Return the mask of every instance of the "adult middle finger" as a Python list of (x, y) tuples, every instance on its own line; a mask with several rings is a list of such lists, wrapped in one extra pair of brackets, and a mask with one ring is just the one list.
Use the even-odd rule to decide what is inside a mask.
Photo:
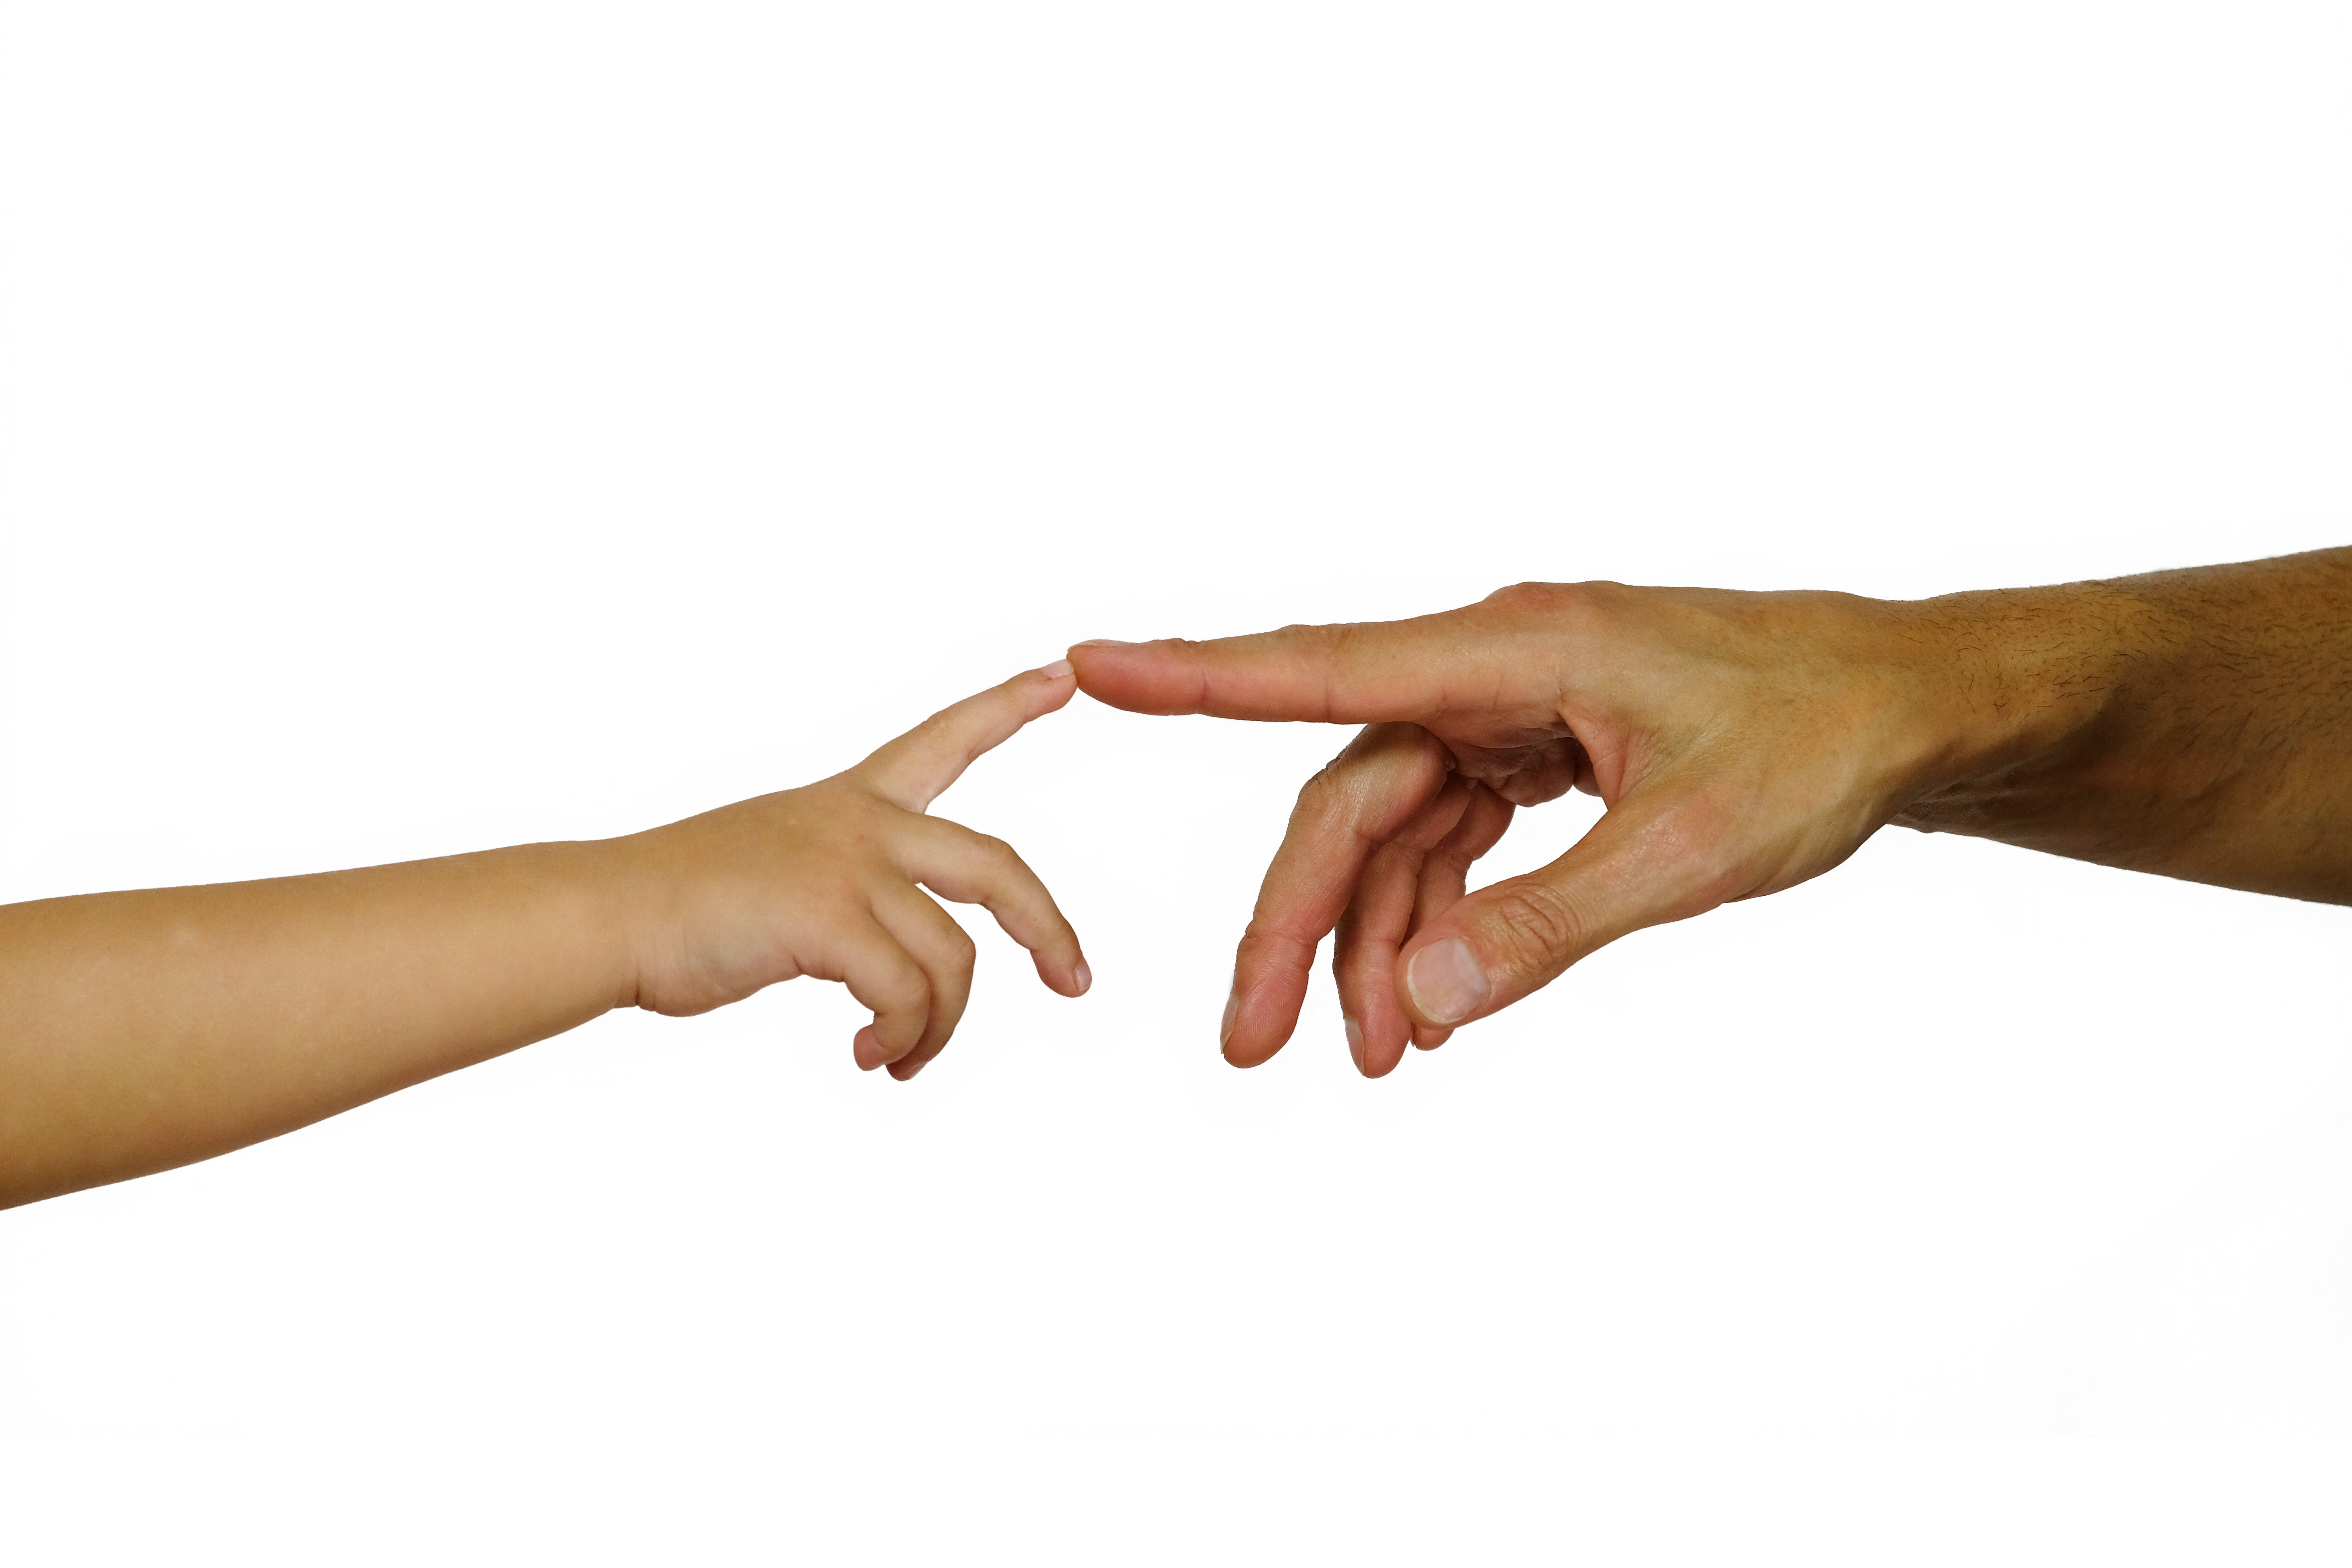
[(1237, 951), (1234, 986), (1221, 1027), (1221, 1046), (1228, 1060), (1238, 1066), (1256, 1066), (1279, 1050), (1295, 1028), (1318, 948), (1349, 905), (1371, 848), (1392, 837), (1444, 788), (1451, 759), (1444, 745), (1416, 724), (1387, 723), (1369, 726), (1303, 788)]

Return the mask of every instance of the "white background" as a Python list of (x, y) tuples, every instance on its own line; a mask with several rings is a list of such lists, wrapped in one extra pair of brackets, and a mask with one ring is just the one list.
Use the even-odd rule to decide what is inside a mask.
[[(0, 900), (259, 876), (635, 828), (833, 772), (946, 701), (1093, 636), (1196, 635), (1442, 609), (1520, 578), (1828, 586), (1902, 596), (2282, 552), (2352, 535), (2352, 33), (2335, 6), (11, 6), (0, 26)], [(626, 1015), (206, 1165), (0, 1215), (0, 1552), (14, 1562), (2320, 1563), (2352, 1552), (2352, 1066), (2345, 1055), (2346, 914), (1890, 830), (1821, 883), (1630, 940), (1381, 1083), (1349, 1068), (1326, 981), (1289, 1051), (1244, 1075), (1213, 1048), (1234, 942), (1295, 790), (1340, 733), (1129, 717), (1079, 700), (981, 765), (938, 809), (1023, 847), (1087, 940), (1095, 992), (1062, 1001), (991, 931), (972, 1010), (950, 1053), (913, 1086), (853, 1070), (847, 996), (806, 981), (698, 1020)], [(1581, 796), (1520, 819), (1494, 873), (1548, 860), (1591, 820)]]

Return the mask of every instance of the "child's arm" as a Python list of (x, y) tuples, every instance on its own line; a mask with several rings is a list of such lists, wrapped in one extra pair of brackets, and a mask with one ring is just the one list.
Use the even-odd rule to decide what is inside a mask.
[(180, 1165), (278, 1134), (399, 1089), (566, 1030), (619, 1005), (677, 1015), (703, 1012), (803, 973), (842, 982), (876, 1016), (853, 1042), (856, 1062), (908, 1079), (947, 1043), (969, 995), (974, 946), (923, 889), (988, 907), (1055, 991), (1077, 996), (1090, 983), (1076, 938), (1040, 881), (1006, 846), (923, 812), (973, 759), (1067, 700), (1076, 688), (1064, 662), (959, 702), (837, 777), (617, 840), (525, 846), (421, 862), (249, 883), (90, 895), (0, 907), (0, 1207)]

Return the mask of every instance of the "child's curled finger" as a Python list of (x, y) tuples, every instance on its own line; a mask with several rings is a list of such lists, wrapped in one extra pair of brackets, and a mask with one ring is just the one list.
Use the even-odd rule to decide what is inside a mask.
[(1077, 936), (1041, 879), (1007, 843), (942, 818), (922, 817), (906, 824), (896, 844), (896, 860), (904, 873), (949, 900), (985, 907), (1010, 937), (1032, 953), (1041, 980), (1064, 995), (1082, 995), (1092, 982)]
[(849, 919), (830, 935), (822, 962), (805, 966), (812, 975), (841, 981), (857, 1002), (874, 1014), (874, 1023), (858, 1032), (853, 1047), (858, 1067), (868, 1070), (899, 1059), (917, 1047), (928, 1026), (932, 1003), (930, 980), (922, 967), (888, 930), (869, 914)]
[(963, 1014), (971, 994), (976, 953), (975, 945), (961, 925), (925, 893), (909, 883), (891, 880), (876, 889), (872, 901), (874, 918), (923, 971), (929, 989), (928, 1017), (919, 1037), (905, 1053), (886, 1062), (893, 1077), (904, 1081), (943, 1049)]

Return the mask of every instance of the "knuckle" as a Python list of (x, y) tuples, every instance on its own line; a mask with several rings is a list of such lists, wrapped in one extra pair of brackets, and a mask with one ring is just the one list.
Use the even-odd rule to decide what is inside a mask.
[(1345, 784), (1343, 767), (1347, 757), (1343, 754), (1324, 764), (1304, 783), (1297, 796), (1297, 816), (1317, 816), (1343, 791)]
[(1576, 592), (1578, 585), (1534, 581), (1524, 581), (1499, 589), (1489, 595), (1485, 602), (1496, 609), (1514, 612), (1539, 614), (1559, 606)]
[(1317, 945), (1305, 945), (1273, 921), (1261, 918), (1252, 919), (1237, 947), (1237, 963), (1244, 967), (1269, 966), (1284, 971), (1304, 971), (1312, 968)]
[(1296, 816), (1302, 819), (1318, 819), (1354, 811), (1366, 801), (1438, 784), (1453, 763), (1445, 744), (1420, 725), (1397, 722), (1369, 725), (1304, 783), (1298, 793)]
[(1424, 874), (1456, 879), (1466, 879), (1467, 873), (1478, 857), (1467, 847), (1457, 844), (1442, 844), (1423, 859)]
[(830, 805), (837, 815), (828, 827), (828, 836), (837, 843), (850, 844), (861, 851), (869, 849), (890, 831), (900, 810), (879, 795), (862, 789), (845, 790)]
[(885, 987), (885, 999), (887, 1005), (898, 1010), (911, 1012), (929, 1007), (931, 987), (921, 970), (909, 960), (903, 960)]
[(1526, 970), (1542, 969), (1579, 950), (1588, 925), (1562, 896), (1544, 883), (1528, 882), (1500, 889), (1493, 895), (1482, 919), (1489, 940), (1506, 960)]
[(1605, 581), (1555, 583), (1529, 581), (1509, 585), (1489, 595), (1483, 605), (1510, 621), (1533, 620), (1554, 625), (1588, 618), (1624, 592), (1622, 585)]

